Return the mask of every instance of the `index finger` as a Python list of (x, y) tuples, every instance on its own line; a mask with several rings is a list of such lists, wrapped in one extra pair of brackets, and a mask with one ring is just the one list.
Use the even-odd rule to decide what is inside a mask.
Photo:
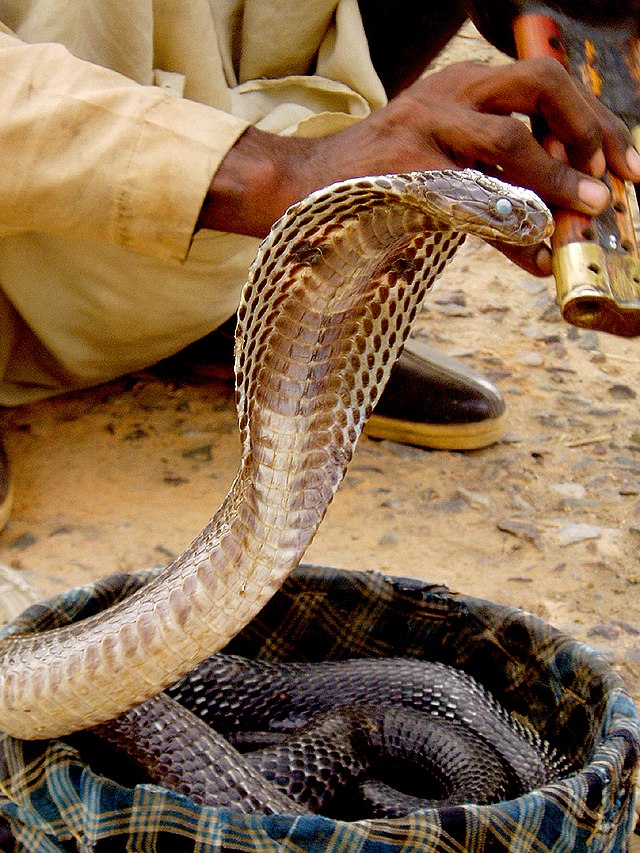
[(542, 117), (552, 133), (563, 143), (572, 165), (586, 173), (595, 173), (594, 164), (602, 160), (602, 151), (611, 168), (625, 180), (640, 181), (640, 160), (635, 158), (630, 134), (623, 122), (598, 102), (594, 96), (575, 82), (556, 59), (548, 57), (517, 61), (510, 65), (496, 67), (493, 79), (480, 75), (469, 89), (474, 105), (481, 111), (506, 115), (517, 111), (532, 118)]
[(435, 137), (445, 136), (444, 130), (450, 130), (445, 139), (462, 160), (475, 164), (484, 171), (498, 176), (514, 184), (530, 188), (552, 206), (574, 209), (592, 215), (600, 213), (609, 200), (609, 192), (604, 183), (580, 172), (566, 163), (552, 157), (536, 140), (523, 122), (513, 117), (470, 111), (464, 115), (464, 121), (457, 122), (454, 133), (450, 128), (434, 128)]

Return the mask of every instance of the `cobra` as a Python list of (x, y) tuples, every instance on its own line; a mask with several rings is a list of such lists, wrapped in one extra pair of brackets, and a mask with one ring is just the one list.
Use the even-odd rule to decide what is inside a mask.
[(132, 778), (180, 791), (198, 803), (255, 813), (299, 814), (312, 812), (349, 820), (373, 817), (399, 817), (417, 809), (473, 803), (483, 804), (512, 799), (568, 775), (574, 766), (535, 731), (507, 712), (488, 691), (466, 673), (442, 663), (420, 659), (367, 657), (315, 662), (270, 662), (217, 653), (162, 693), (109, 722), (74, 737), (74, 743), (91, 766), (129, 786)]
[(234, 483), (218, 511), (182, 555), (129, 599), (82, 622), (36, 635), (8, 636), (0, 646), (0, 729), (24, 739), (56, 737), (109, 720), (158, 693), (222, 647), (262, 608), (306, 551), (347, 468), (358, 439), (406, 339), (426, 293), (468, 233), (490, 240), (517, 244), (538, 243), (553, 229), (550, 213), (532, 192), (515, 188), (469, 169), (352, 179), (318, 191), (289, 209), (264, 241), (251, 268), (240, 306), (236, 347), (236, 386), (242, 457)]

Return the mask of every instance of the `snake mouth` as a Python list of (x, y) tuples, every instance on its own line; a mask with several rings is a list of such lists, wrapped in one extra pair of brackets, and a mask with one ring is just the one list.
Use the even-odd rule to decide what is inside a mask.
[(550, 238), (553, 234), (555, 230), (555, 224), (554, 220), (552, 216), (549, 217), (543, 239)]
[(539, 198), (535, 196), (535, 200), (528, 200), (523, 203), (523, 210), (520, 216), (515, 232), (519, 238), (518, 242), (525, 244), (531, 244), (543, 241), (551, 237), (555, 229), (555, 223), (551, 212)]
[[(520, 223), (517, 232), (520, 238), (517, 242), (523, 245), (533, 245), (549, 239), (553, 234), (555, 230), (555, 224), (550, 214), (547, 221), (543, 224), (538, 221), (529, 223)], [(539, 210), (536, 210), (537, 215), (539, 219)]]

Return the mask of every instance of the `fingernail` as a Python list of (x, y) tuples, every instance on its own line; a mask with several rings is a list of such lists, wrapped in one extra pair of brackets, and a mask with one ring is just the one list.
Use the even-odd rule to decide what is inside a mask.
[(606, 161), (603, 150), (600, 147), (592, 157), (589, 163), (590, 172), (594, 177), (601, 178), (606, 169)]
[(562, 162), (568, 162), (565, 148), (562, 142), (555, 137), (551, 137), (548, 141), (548, 150), (552, 157)]
[(606, 186), (600, 182), (586, 179), (581, 179), (578, 185), (578, 195), (581, 201), (595, 212), (598, 212), (604, 208), (609, 199), (609, 192)]
[(541, 274), (542, 275), (547, 276), (552, 274), (552, 256), (550, 251), (547, 246), (542, 246), (536, 255), (535, 259), (536, 265)]
[(630, 146), (627, 150), (626, 155), (626, 161), (629, 168), (636, 178), (636, 179), (640, 180), (640, 155), (634, 147)]

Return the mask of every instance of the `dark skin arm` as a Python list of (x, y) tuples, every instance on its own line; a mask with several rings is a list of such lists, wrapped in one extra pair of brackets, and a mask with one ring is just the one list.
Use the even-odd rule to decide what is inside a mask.
[[(640, 158), (623, 123), (571, 80), (559, 63), (545, 57), (492, 68), (472, 63), (460, 63), (416, 81), (382, 108), (349, 129), (324, 137), (309, 139), (281, 137), (249, 128), (225, 157), (212, 182), (199, 219), (199, 227), (263, 237), (287, 207), (310, 192), (335, 181), (356, 176), (418, 170), (473, 167), (536, 191), (549, 205), (593, 214), (601, 211), (608, 202), (609, 192), (600, 180), (607, 166), (625, 180), (640, 181)], [(568, 163), (550, 156), (534, 138), (526, 125), (511, 113), (542, 117), (566, 151)], [(550, 274), (550, 252), (544, 245), (504, 249), (506, 254), (522, 267), (537, 275)]]

